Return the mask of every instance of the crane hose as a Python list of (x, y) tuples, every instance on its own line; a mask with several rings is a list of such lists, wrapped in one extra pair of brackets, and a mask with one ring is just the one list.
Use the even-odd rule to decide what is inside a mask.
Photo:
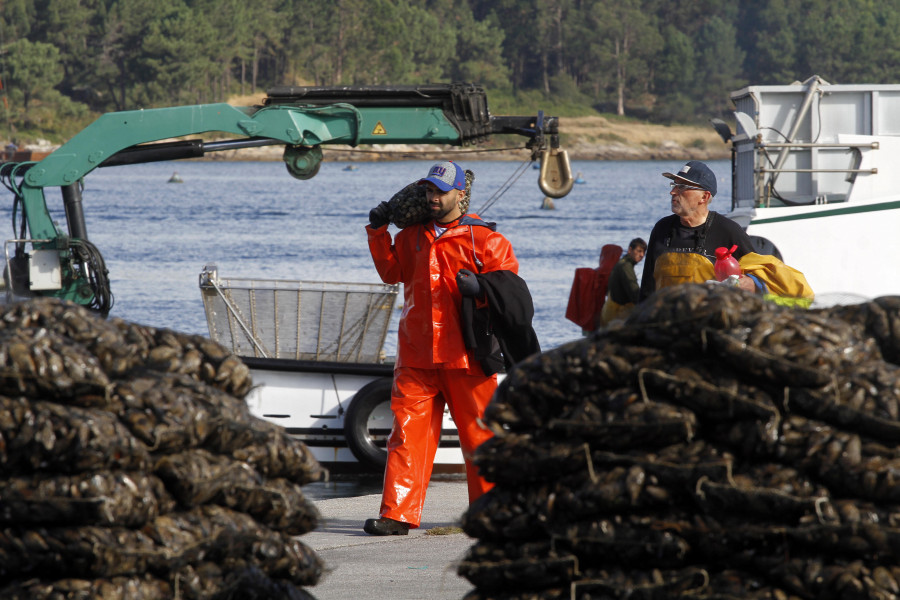
[(96, 246), (87, 240), (73, 238), (69, 240), (73, 256), (76, 262), (82, 266), (83, 273), (92, 292), (92, 300), (87, 306), (91, 309), (106, 317), (114, 305), (114, 300), (109, 283), (108, 270), (102, 257)]

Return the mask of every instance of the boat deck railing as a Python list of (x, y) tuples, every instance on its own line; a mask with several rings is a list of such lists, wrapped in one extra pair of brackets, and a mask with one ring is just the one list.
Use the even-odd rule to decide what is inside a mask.
[[(878, 175), (878, 168), (859, 168), (862, 157), (861, 150), (879, 150), (879, 142), (840, 143), (786, 142), (768, 142), (757, 139), (751, 143), (754, 156), (753, 165), (754, 193), (752, 198), (733, 198), (733, 207), (749, 206), (760, 207), (824, 204), (846, 201), (853, 183), (859, 174)], [(845, 151), (844, 158), (837, 161), (846, 161), (846, 166), (837, 165), (834, 158), (827, 161), (825, 166), (817, 166), (813, 153)], [(787, 153), (803, 153), (804, 158), (786, 163), (780, 158)], [(779, 186), (778, 182), (781, 175), (806, 178), (801, 180), (793, 179), (785, 186)], [(839, 183), (832, 179), (828, 184), (822, 176), (844, 175)], [(770, 149), (780, 151), (777, 161), (768, 154)], [(802, 194), (801, 189), (808, 186), (810, 195)], [(804, 162), (811, 162), (811, 166), (801, 166)], [(745, 139), (738, 147), (750, 141)], [(790, 191), (781, 193), (785, 187)], [(835, 157), (840, 155), (830, 154)]]

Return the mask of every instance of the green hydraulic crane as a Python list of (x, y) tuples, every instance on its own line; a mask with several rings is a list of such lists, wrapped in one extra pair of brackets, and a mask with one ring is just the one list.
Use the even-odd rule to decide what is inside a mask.
[[(11, 257), (7, 248), (5, 279), (8, 296), (46, 295), (71, 300), (107, 314), (112, 303), (105, 266), (98, 250), (88, 241), (81, 199), (81, 180), (95, 168), (205, 156), (208, 152), (274, 145), (284, 145), (283, 159), (290, 174), (299, 179), (310, 179), (319, 171), (323, 145), (408, 144), (469, 145), (484, 142), (494, 134), (525, 135), (533, 160), (540, 160), (539, 188), (550, 198), (566, 196), (574, 184), (566, 153), (559, 146), (558, 118), (538, 114), (534, 116), (490, 116), (486, 95), (482, 87), (471, 84), (439, 84), (416, 86), (336, 87), (282, 87), (269, 90), (262, 106), (238, 107), (223, 103), (116, 112), (103, 115), (40, 162), (0, 163), (0, 177), (15, 196), (14, 218), (21, 209), (21, 224)], [(63, 233), (51, 217), (45, 200), (45, 188), (60, 186), (69, 230)], [(201, 140), (160, 141), (214, 132), (228, 134), (234, 138), (210, 142)], [(26, 244), (31, 244), (32, 252), (26, 253)]]

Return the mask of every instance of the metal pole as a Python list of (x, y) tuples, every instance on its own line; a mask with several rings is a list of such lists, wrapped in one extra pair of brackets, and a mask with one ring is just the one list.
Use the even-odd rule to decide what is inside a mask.
[(771, 173), (775, 174), (780, 173), (854, 173), (875, 174), (879, 173), (877, 168), (865, 169), (782, 169), (776, 173), (774, 170), (763, 168), (757, 170), (761, 173)]
[[(802, 119), (806, 116), (815, 94), (819, 89), (819, 79), (817, 76), (810, 84), (803, 102), (800, 108), (790, 131), (787, 136), (787, 142), (792, 143), (800, 127)], [(774, 171), (769, 180), (769, 187), (773, 189), (779, 171), (780, 172), (790, 153), (788, 148), (783, 148), (780, 153), (772, 170)]]
[(82, 197), (80, 183), (76, 182), (65, 186), (61, 186), (64, 206), (67, 220), (69, 233), (70, 237), (84, 240), (88, 239), (82, 203)]
[(760, 147), (770, 148), (795, 149), (824, 148), (825, 149), (851, 149), (856, 148), (879, 149), (881, 143), (877, 142), (855, 143), (778, 143), (761, 143)]

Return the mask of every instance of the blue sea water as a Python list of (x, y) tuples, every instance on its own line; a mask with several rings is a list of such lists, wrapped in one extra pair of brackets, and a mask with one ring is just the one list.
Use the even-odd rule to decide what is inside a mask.
[[(345, 171), (346, 162), (325, 162), (316, 177), (302, 182), (291, 177), (281, 162), (182, 161), (97, 169), (84, 179), (83, 202), (89, 239), (98, 247), (108, 266), (115, 303), (111, 315), (147, 325), (209, 335), (197, 280), (205, 264), (216, 263), (221, 277), (259, 278), (379, 283), (369, 255), (364, 227), (370, 209), (425, 173), (433, 161), (355, 163), (356, 170)], [(655, 221), (670, 213), (668, 182), (660, 173), (680, 169), (680, 161), (573, 161), (572, 170), (584, 179), (566, 197), (554, 200), (554, 210), (541, 209), (543, 196), (537, 185), (538, 171), (514, 162), (456, 160), (475, 173), (470, 211), (498, 224), (498, 230), (510, 239), (520, 263), (520, 272), (533, 294), (535, 310), (534, 326), (544, 350), (581, 337), (580, 328), (564, 318), (575, 268), (597, 266), (600, 246), (612, 242), (625, 247), (633, 237), (647, 238)], [(721, 191), (711, 208), (723, 211), (730, 209), (730, 162), (711, 161)], [(57, 189), (46, 191), (51, 214), (65, 226), (61, 197)], [(396, 349), (395, 331), (399, 310), (395, 312), (384, 350), (390, 356)], [(484, 211), (479, 210), (518, 173), (523, 174)], [(4, 209), (7, 224), (11, 222), (12, 195)], [(175, 171), (184, 183), (166, 183)]]

